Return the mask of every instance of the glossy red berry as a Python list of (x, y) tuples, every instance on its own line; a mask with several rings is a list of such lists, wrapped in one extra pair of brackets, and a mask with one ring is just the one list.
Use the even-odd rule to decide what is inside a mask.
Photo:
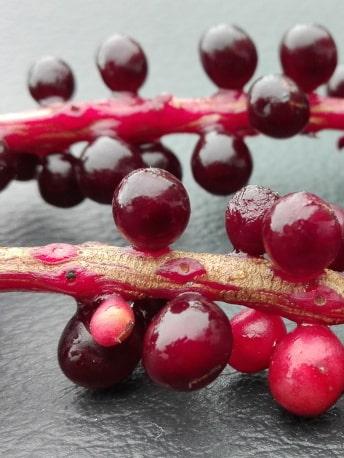
[(31, 67), (28, 74), (28, 88), (33, 98), (39, 103), (43, 105), (49, 105), (50, 103), (67, 101), (72, 97), (75, 89), (75, 83), (72, 71), (68, 64), (62, 60), (52, 56), (45, 56), (36, 61)]
[(286, 77), (281, 75), (269, 75), (260, 78), (254, 82), (248, 93), (248, 114), (251, 125), (263, 134), (276, 138), (287, 138), (295, 135), (302, 131), (308, 122), (310, 113), (308, 98), (298, 87), (293, 81)]
[(265, 248), (274, 265), (292, 279), (303, 281), (317, 276), (322, 273), (325, 268), (329, 266), (337, 256), (341, 243), (341, 229), (337, 219), (330, 205), (316, 195), (305, 192), (299, 192), (285, 195), (277, 201), (265, 215), (263, 223), (263, 237)]
[(108, 137), (100, 137), (88, 145), (81, 154), (80, 161), (77, 167), (77, 175), (79, 184), (85, 196), (99, 203), (106, 204), (111, 204), (115, 188), (127, 174), (144, 165), (138, 151), (135, 147), (129, 145), (121, 140)]
[(190, 215), (190, 204), (188, 194), (182, 183), (170, 173), (161, 169), (145, 168), (133, 172), (124, 178), (114, 193), (113, 202), (113, 214), (115, 222), (122, 235), (130, 241), (136, 248), (149, 251), (163, 249), (175, 241), (184, 231), (188, 223)]
[(136, 92), (143, 84), (147, 76), (148, 66), (146, 57), (140, 45), (133, 39), (125, 35), (115, 34), (107, 39), (99, 48), (96, 57), (96, 62), (98, 69), (105, 84), (113, 91), (123, 91)]
[(201, 39), (199, 47), (200, 56), (203, 67), (210, 79), (219, 87), (225, 89), (241, 89), (249, 80), (252, 76), (256, 68), (258, 58), (256, 48), (251, 38), (239, 27), (232, 25), (221, 24), (207, 30)]
[(342, 394), (344, 387), (344, 351), (342, 343), (327, 327), (318, 325), (309, 325), (298, 327), (284, 338), (278, 345), (273, 355), (269, 370), (269, 383), (271, 392), (277, 403), (293, 414), (302, 416), (311, 417), (323, 414), (333, 405)]
[(154, 143), (140, 145), (140, 149), (141, 157), (143, 161), (145, 166), (149, 167), (158, 168), (165, 170), (171, 173), (180, 180), (182, 179), (182, 168), (179, 160), (173, 152), (159, 141)]
[(135, 326), (131, 334), (122, 344), (111, 347), (105, 347), (97, 344), (93, 339), (81, 315), (75, 315), (68, 323), (61, 336), (58, 347), (58, 358), (59, 364), (66, 377), (76, 384), (91, 389), (99, 389), (111, 387), (129, 377), (136, 367), (141, 357), (142, 347), (142, 330), (139, 325)]
[(144, 338), (143, 363), (146, 372), (153, 381), (163, 386), (182, 391), (189, 391), (199, 389), (211, 383), (222, 371), (226, 365), (231, 351), (232, 343), (232, 338), (229, 321), (224, 312), (214, 303), (195, 293), (186, 293), (171, 301), (154, 317), (147, 330)]
[(56, 153), (46, 157), (38, 174), (37, 178), (39, 190), (42, 197), (46, 202), (56, 207), (67, 208), (77, 205), (85, 199), (79, 187), (76, 177), (75, 171), (76, 159), (69, 154)]
[(280, 57), (284, 73), (296, 82), (304, 91), (308, 92), (312, 91), (322, 84), (327, 82), (335, 70), (337, 63), (337, 52), (336, 45), (331, 35), (328, 30), (321, 26), (316, 24), (301, 24), (294, 26), (286, 32), (280, 45)]
[(225, 215), (225, 223), (228, 236), (235, 249), (246, 253), (252, 256), (257, 256), (262, 255), (265, 251), (262, 230), (263, 218), (266, 212), (279, 197), (279, 195), (268, 188), (254, 185), (248, 185), (236, 193), (229, 201)]
[(233, 345), (229, 363), (234, 369), (244, 373), (253, 373), (261, 371), (268, 368), (270, 363), (271, 358), (276, 345), (287, 333), (283, 320), (279, 316), (250, 309), (248, 309), (237, 314), (230, 320), (233, 338)]
[(327, 92), (329, 96), (334, 97), (344, 98), (344, 65), (339, 65), (337, 67), (328, 83), (327, 88)]
[(191, 162), (193, 175), (197, 183), (210, 193), (218, 195), (228, 195), (239, 190), (242, 186), (246, 185), (250, 177), (253, 166), (250, 152), (243, 140), (239, 138), (235, 138), (225, 134), (212, 132), (201, 136), (194, 149)]

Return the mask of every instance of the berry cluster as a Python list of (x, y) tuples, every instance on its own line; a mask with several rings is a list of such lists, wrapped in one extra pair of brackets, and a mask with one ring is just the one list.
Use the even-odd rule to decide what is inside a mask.
[[(12, 179), (25, 180), (37, 178), (40, 193), (46, 202), (59, 207), (70, 207), (78, 204), (86, 197), (103, 204), (111, 204), (113, 190), (125, 175), (136, 169), (144, 167), (159, 167), (172, 173), (180, 180), (182, 175), (181, 165), (174, 153), (161, 143), (161, 136), (175, 131), (198, 132), (199, 138), (191, 158), (192, 173), (197, 183), (209, 192), (218, 195), (230, 195), (248, 183), (253, 167), (251, 154), (244, 141), (245, 136), (260, 132), (275, 138), (287, 138), (306, 130), (312, 121), (311, 114), (319, 117), (319, 98), (313, 91), (328, 81), (328, 93), (332, 98), (344, 96), (344, 67), (337, 66), (337, 52), (334, 40), (326, 29), (317, 24), (293, 26), (283, 37), (280, 46), (280, 57), (283, 73), (261, 77), (252, 84), (246, 97), (244, 87), (254, 74), (258, 60), (256, 47), (251, 38), (239, 27), (227, 25), (212, 27), (202, 36), (199, 46), (200, 59), (205, 72), (220, 91), (208, 99), (191, 101), (173, 100), (168, 96), (145, 101), (137, 94), (146, 79), (148, 68), (147, 58), (140, 45), (130, 37), (117, 34), (106, 40), (96, 52), (96, 64), (102, 79), (114, 96), (107, 104), (90, 104), (88, 108), (68, 102), (74, 94), (75, 83), (72, 71), (64, 61), (50, 56), (42, 58), (33, 64), (28, 75), (28, 87), (31, 95), (46, 110), (35, 118), (20, 117), (23, 126), (14, 117), (0, 119), (0, 135), (9, 148), (0, 152), (0, 189), (4, 188)], [(74, 142), (85, 140), (89, 143), (78, 157), (71, 153)], [(339, 121), (325, 113), (330, 128), (343, 128), (343, 115)], [(325, 124), (322, 120), (315, 119), (314, 131)], [(20, 136), (24, 129), (32, 140)], [(115, 110), (112, 118), (110, 110)]]

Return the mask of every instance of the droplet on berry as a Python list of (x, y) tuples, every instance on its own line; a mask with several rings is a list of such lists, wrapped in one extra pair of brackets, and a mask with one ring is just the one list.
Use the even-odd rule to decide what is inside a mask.
[(113, 91), (120, 91), (137, 92), (144, 82), (147, 76), (148, 66), (146, 57), (140, 45), (133, 39), (125, 35), (115, 34), (107, 39), (99, 48), (96, 57), (96, 62), (98, 69), (105, 84)]
[(276, 401), (287, 410), (296, 415), (312, 417), (325, 413), (337, 400), (342, 394), (344, 387), (344, 351), (342, 343), (327, 327), (318, 325), (305, 325), (298, 327), (284, 338), (278, 345), (273, 355), (269, 370), (269, 383), (271, 392)]
[(32, 154), (26, 153), (13, 153), (14, 161), (13, 161), (15, 169), (15, 179), (18, 181), (28, 181), (36, 178), (37, 170), (39, 164), (39, 160), (37, 156)]
[(132, 243), (138, 249), (151, 251), (163, 249), (175, 241), (184, 231), (188, 223), (190, 215), (190, 204), (188, 194), (182, 183), (170, 173), (161, 169), (145, 168), (133, 172), (124, 178), (115, 191), (112, 204), (114, 220), (122, 235)]
[(220, 195), (228, 195), (235, 192), (247, 183), (250, 177), (253, 166), (250, 152), (244, 141), (239, 138), (234, 138), (228, 135), (216, 132), (211, 132), (201, 136), (195, 147), (191, 160), (192, 172), (197, 183), (207, 191), (213, 194)]
[(76, 159), (69, 154), (56, 153), (46, 157), (38, 174), (37, 179), (40, 193), (43, 199), (48, 203), (56, 207), (67, 208), (77, 205), (83, 201), (84, 197), (80, 189), (76, 178), (75, 171)]
[(232, 344), (232, 336), (229, 322), (224, 312), (214, 303), (195, 293), (185, 293), (171, 301), (154, 317), (147, 330), (144, 338), (143, 363), (146, 372), (153, 381), (163, 386), (182, 391), (189, 391), (199, 389), (211, 383), (224, 369), (230, 355)]
[(326, 83), (333, 73), (337, 64), (337, 52), (336, 45), (331, 35), (328, 30), (321, 26), (316, 24), (301, 24), (294, 26), (287, 31), (283, 37), (280, 46), (280, 58), (284, 73), (297, 83), (305, 92), (311, 92), (323, 83)]
[(256, 48), (251, 38), (239, 27), (232, 25), (221, 24), (207, 30), (200, 41), (199, 49), (201, 61), (204, 69), (210, 79), (219, 87), (225, 89), (241, 89), (249, 80), (252, 76), (256, 68), (258, 58)]
[(276, 345), (287, 333), (283, 320), (279, 316), (254, 310), (245, 310), (235, 315), (230, 321), (233, 337), (233, 346), (229, 362), (232, 367), (237, 370), (244, 373), (253, 373), (261, 371), (268, 368), (270, 363), (271, 358)]
[(149, 167), (158, 168), (165, 170), (171, 173), (180, 180), (182, 179), (182, 168), (179, 160), (173, 152), (159, 141), (154, 143), (140, 145), (140, 150), (141, 156), (145, 166)]
[(31, 67), (28, 74), (28, 86), (30, 93), (35, 100), (42, 105), (48, 105), (52, 103), (66, 101), (72, 98), (75, 88), (75, 83), (72, 71), (68, 64), (62, 60), (51, 56), (47, 56), (41, 58), (34, 63)]
[(225, 216), (225, 222), (227, 234), (235, 249), (246, 253), (252, 256), (257, 256), (262, 255), (265, 251), (262, 230), (263, 218), (266, 212), (279, 197), (279, 195), (268, 188), (254, 185), (248, 185), (236, 193), (229, 202), (227, 208)]
[(266, 212), (263, 223), (263, 237), (265, 248), (274, 265), (292, 279), (303, 281), (313, 278), (321, 274), (337, 256), (341, 243), (341, 228), (335, 215), (329, 204), (315, 195), (307, 192), (299, 192), (289, 194), (281, 198)]
[(90, 331), (92, 336), (96, 343), (105, 347), (109, 347), (120, 344), (126, 340), (132, 332), (135, 322), (134, 312), (128, 302), (119, 296), (117, 295), (113, 295), (103, 300), (94, 313), (90, 321)]
[(344, 98), (344, 65), (338, 65), (327, 85), (327, 92), (329, 96), (333, 97)]
[(99, 203), (106, 204), (111, 204), (114, 191), (120, 182), (126, 175), (134, 170), (143, 166), (143, 162), (136, 148), (126, 143), (121, 140), (108, 137), (99, 137), (85, 148), (81, 155), (80, 160), (77, 166), (77, 175), (80, 187), (85, 196)]
[(308, 122), (310, 113), (309, 102), (307, 97), (291, 79), (281, 75), (269, 75), (260, 78), (254, 82), (249, 91), (248, 96), (248, 114), (251, 125), (263, 134), (276, 138), (286, 138), (291, 137), (301, 132)]
[(131, 334), (122, 344), (107, 348), (96, 343), (89, 332), (82, 316), (77, 314), (70, 320), (61, 336), (58, 347), (58, 358), (59, 364), (66, 377), (76, 384), (91, 389), (97, 389), (108, 388), (123, 381), (131, 375), (138, 363), (141, 357), (143, 331), (138, 323), (135, 326)]

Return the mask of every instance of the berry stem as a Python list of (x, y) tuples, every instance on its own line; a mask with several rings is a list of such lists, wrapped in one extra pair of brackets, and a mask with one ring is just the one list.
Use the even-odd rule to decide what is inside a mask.
[[(102, 135), (121, 138), (132, 143), (144, 143), (154, 141), (164, 135), (175, 133), (192, 133), (199, 134), (212, 129), (219, 129), (230, 134), (243, 135), (252, 135), (256, 133), (249, 125), (246, 107), (246, 94), (238, 91), (221, 91), (213, 96), (196, 99), (180, 99), (167, 94), (151, 99), (142, 99), (136, 96), (125, 95), (103, 101), (56, 104), (47, 108), (40, 108), (33, 111), (0, 115), (0, 138), (4, 140), (12, 151), (29, 152), (44, 156), (52, 152), (62, 151), (74, 143), (82, 141), (91, 141)], [(323, 97), (313, 94), (310, 96), (311, 114), (310, 121), (306, 129), (306, 133), (314, 133), (324, 129), (344, 130), (344, 99)]]
[(125, 299), (142, 299), (146, 297), (171, 299), (184, 292), (196, 291), (211, 300), (245, 305), (249, 307), (273, 312), (297, 322), (310, 322), (330, 325), (344, 323), (344, 279), (341, 274), (328, 270), (316, 281), (305, 283), (294, 283), (283, 280), (273, 271), (270, 262), (261, 258), (251, 258), (242, 256), (174, 251), (166, 251), (153, 255), (137, 251), (129, 247), (121, 248), (92, 243), (82, 245), (54, 244), (42, 247), (26, 248), (0, 248), (0, 291), (28, 291), (55, 292), (70, 295), (79, 300), (90, 299), (100, 295), (117, 293)]

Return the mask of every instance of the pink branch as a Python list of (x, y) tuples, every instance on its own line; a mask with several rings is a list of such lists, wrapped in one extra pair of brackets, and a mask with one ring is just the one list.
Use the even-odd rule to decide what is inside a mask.
[(269, 262), (263, 259), (229, 255), (168, 251), (153, 257), (129, 248), (120, 248), (96, 244), (87, 244), (75, 246), (64, 244), (53, 244), (44, 247), (26, 248), (0, 248), (0, 291), (22, 290), (27, 291), (47, 291), (68, 294), (79, 300), (87, 300), (101, 295), (117, 293), (126, 299), (139, 299), (150, 297), (170, 299), (183, 292), (196, 291), (212, 300), (245, 305), (249, 307), (270, 311), (299, 322), (311, 322), (327, 324), (335, 324), (344, 323), (344, 277), (339, 273), (327, 271), (315, 282), (305, 284), (286, 282), (274, 273)]
[[(193, 133), (198, 134), (216, 128), (235, 135), (251, 135), (256, 133), (249, 125), (246, 108), (246, 94), (234, 91), (223, 91), (213, 96), (197, 99), (179, 99), (171, 95), (164, 95), (151, 99), (143, 99), (132, 96), (121, 97), (102, 101), (58, 104), (47, 108), (42, 108), (29, 112), (0, 115), (0, 136), (8, 145), (11, 151), (31, 152), (41, 155), (64, 150), (72, 144), (81, 141), (90, 141), (101, 135), (116, 136), (133, 143), (143, 143), (152, 141), (170, 133)], [(321, 97), (314, 94), (310, 96), (311, 118), (305, 132), (312, 133), (325, 129), (344, 130), (344, 99)]]

